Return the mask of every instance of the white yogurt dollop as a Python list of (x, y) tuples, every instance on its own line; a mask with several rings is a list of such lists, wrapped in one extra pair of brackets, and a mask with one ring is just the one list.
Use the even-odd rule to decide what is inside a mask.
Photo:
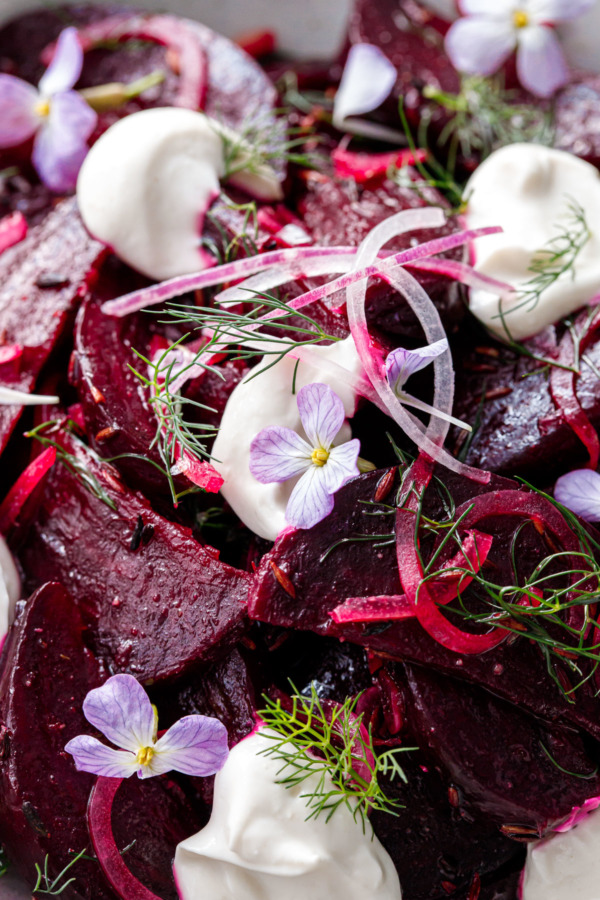
[[(288, 355), (270, 369), (249, 380), (249, 376), (262, 367), (260, 363), (234, 390), (228, 400), (214, 445), (212, 463), (225, 480), (221, 492), (236, 514), (251, 531), (268, 540), (275, 540), (280, 532), (286, 528), (285, 511), (289, 498), (297, 479), (281, 483), (261, 484), (250, 473), (250, 446), (253, 439), (263, 428), (276, 425), (289, 428), (304, 436), (297, 405), (297, 392), (307, 384), (318, 382), (328, 385), (341, 397), (348, 418), (354, 415), (356, 404), (356, 394), (342, 378), (317, 365), (300, 362)], [(312, 347), (314, 354), (345, 368), (355, 376), (362, 374), (362, 368), (352, 337), (327, 346)], [(351, 428), (345, 423), (335, 440), (336, 445), (351, 439)], [(296, 394), (293, 393), (294, 373)]]
[[(577, 257), (575, 265), (544, 291), (536, 304), (522, 304), (522, 296), (516, 293), (501, 305), (511, 337), (517, 340), (532, 336), (551, 324), (580, 308), (600, 293), (600, 175), (594, 167), (568, 153), (537, 145), (522, 143), (508, 146), (493, 153), (476, 171), (468, 183), (465, 194), (468, 204), (466, 219), (469, 228), (498, 225), (504, 229), (503, 233), (478, 239), (475, 248), (475, 268), (480, 272), (515, 286), (518, 292), (533, 277), (530, 267), (539, 253), (555, 237), (566, 229), (573, 229), (573, 215), (568, 206), (574, 202), (582, 208), (591, 236)], [(485, 325), (501, 337), (506, 336), (499, 314), (499, 295), (477, 289), (471, 290), (470, 309)]]
[(0, 536), (0, 648), (14, 618), (15, 606), (21, 595), (21, 581), (15, 563), (5, 541)]
[(591, 813), (576, 827), (565, 833), (556, 835), (529, 847), (524, 877), (522, 900), (600, 900), (600, 810)]
[[(107, 130), (90, 151), (83, 165), (78, 179), (77, 196), (83, 221), (92, 235), (112, 248), (119, 258), (148, 277), (159, 281), (197, 271), (213, 263), (215, 259), (201, 247), (203, 222), (210, 205), (220, 192), (220, 180), (226, 175), (223, 135), (235, 143), (235, 134), (199, 112), (171, 107), (146, 110), (124, 118)], [(264, 165), (250, 171), (236, 171), (236, 183), (261, 199), (281, 199), (281, 185), (270, 168)], [(241, 166), (252, 159), (240, 143)]]
[(174, 867), (181, 900), (334, 900), (401, 900), (401, 889), (393, 862), (377, 838), (363, 832), (361, 821), (355, 821), (349, 809), (341, 806), (327, 823), (325, 814), (307, 822), (306, 800), (299, 795), (316, 789), (319, 775), (314, 775), (298, 787), (288, 789), (276, 781), (281, 778), (281, 760), (258, 754), (270, 744), (259, 732), (245, 739), (232, 750), (223, 769), (216, 775), (213, 810), (210, 822), (202, 831), (177, 846)]

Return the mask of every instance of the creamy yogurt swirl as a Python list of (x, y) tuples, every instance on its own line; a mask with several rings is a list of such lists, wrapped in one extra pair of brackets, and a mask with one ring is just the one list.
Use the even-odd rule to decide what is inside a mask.
[[(569, 153), (538, 145), (523, 143), (508, 146), (496, 151), (481, 164), (469, 181), (465, 193), (468, 204), (466, 215), (469, 228), (502, 225), (503, 233), (483, 238), (477, 242), (475, 267), (478, 271), (514, 286), (517, 292), (501, 303), (505, 324), (512, 339), (519, 340), (529, 337), (588, 303), (600, 292), (600, 175), (594, 167)], [(573, 203), (582, 209), (590, 235), (573, 266), (544, 291), (536, 303), (523, 303), (523, 294), (519, 294), (532, 277), (531, 266), (545, 247), (564, 230), (573, 228)], [(479, 289), (470, 291), (470, 309), (491, 331), (503, 338), (508, 336), (500, 318), (500, 299), (497, 295)]]
[(522, 888), (522, 900), (587, 900), (600, 900), (600, 811), (595, 811), (586, 816), (577, 826), (565, 833), (555, 835), (529, 847)]
[(401, 900), (402, 895), (397, 873), (390, 857), (381, 844), (344, 805), (327, 822), (325, 814), (307, 822), (306, 800), (301, 795), (317, 788), (319, 773), (314, 774), (299, 786), (289, 789), (277, 782), (281, 777), (281, 760), (260, 754), (269, 744), (259, 731), (244, 740), (231, 751), (223, 769), (216, 774), (212, 815), (208, 825), (200, 832), (178, 845), (173, 867), (181, 900), (330, 900), (337, 897), (352, 900)]

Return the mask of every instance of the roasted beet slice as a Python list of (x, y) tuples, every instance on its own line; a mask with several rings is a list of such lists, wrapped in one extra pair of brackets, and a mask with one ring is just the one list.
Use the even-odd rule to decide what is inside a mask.
[[(381, 486), (386, 486), (388, 503), (394, 503), (394, 484), (386, 484), (387, 472), (377, 471), (353, 480), (336, 495), (334, 511), (326, 520), (308, 531), (289, 531), (280, 537), (272, 550), (263, 557), (249, 599), (249, 616), (278, 626), (308, 630), (356, 642), (384, 656), (417, 662), (483, 685), (496, 694), (551, 722), (563, 720), (600, 738), (600, 703), (592, 686), (583, 684), (574, 695), (571, 703), (550, 676), (545, 659), (538, 647), (523, 639), (509, 640), (483, 654), (462, 656), (433, 641), (415, 620), (409, 619), (388, 623), (335, 625), (329, 613), (348, 598), (401, 594), (396, 555), (393, 517), (366, 515), (375, 498), (381, 499)], [(522, 520), (507, 517), (484, 520), (480, 528), (496, 537), (489, 559), (496, 577), (512, 583), (511, 541)], [(518, 490), (516, 483), (494, 476), (487, 487), (439, 469), (440, 478), (457, 505), (491, 490)], [(522, 530), (518, 550), (519, 565), (531, 571), (549, 550), (533, 526)], [(424, 510), (435, 519), (444, 516), (435, 480), (426, 494)], [(274, 572), (280, 569), (293, 586), (294, 596), (284, 589)], [(569, 677), (559, 663), (553, 662), (554, 672), (568, 687)]]
[[(473, 425), (475, 431), (465, 458), (468, 464), (505, 475), (520, 475), (541, 486), (549, 485), (557, 476), (587, 462), (586, 449), (553, 401), (547, 369), (535, 360), (514, 353), (501, 345), (479, 336), (471, 347), (454, 355), (458, 362), (457, 392), (454, 411), (456, 416)], [(596, 429), (600, 428), (600, 384), (595, 371), (600, 362), (600, 341), (596, 340), (585, 351), (591, 365), (582, 365), (576, 381), (576, 394), (582, 408)], [(456, 431), (454, 435), (457, 451), (464, 441), (464, 432), (459, 435)], [(532, 346), (531, 350), (539, 352), (539, 348)]]
[(401, 763), (407, 777), (407, 785), (397, 779), (386, 785), (386, 793), (404, 805), (397, 816), (376, 812), (370, 817), (375, 831), (396, 864), (405, 900), (440, 900), (449, 896), (465, 898), (475, 875), (486, 878), (505, 865), (518, 865), (523, 853), (516, 843), (503, 836), (487, 818), (475, 814), (465, 806), (456, 803), (450, 779), (439, 771), (427, 756), (419, 752), (402, 754)]
[(554, 107), (554, 126), (556, 130), (555, 147), (570, 152), (595, 165), (600, 167), (600, 79), (599, 75), (585, 73), (574, 76), (568, 85), (557, 94)]
[(56, 466), (48, 478), (39, 510), (20, 555), (28, 581), (34, 585), (50, 578), (61, 579), (76, 600), (88, 630), (89, 643), (116, 671), (129, 672), (143, 681), (158, 681), (220, 658), (239, 637), (244, 625), (248, 576), (220, 562), (216, 551), (195, 541), (190, 530), (157, 515), (142, 495), (127, 490), (113, 468), (104, 464), (80, 442), (65, 436), (65, 444), (94, 485), (95, 494), (63, 465)]
[[(34, 389), (39, 374), (66, 328), (72, 323), (74, 314), (94, 275), (104, 248), (89, 237), (82, 225), (74, 200), (65, 200), (57, 205), (41, 224), (31, 229), (25, 239), (0, 255), (0, 331), (3, 345), (17, 345), (24, 350), (15, 362), (0, 365), (0, 379), (3, 386), (30, 392)], [(4, 450), (22, 412), (21, 406), (0, 406), (0, 453)]]
[[(86, 822), (86, 808), (94, 777), (76, 770), (71, 756), (63, 751), (65, 743), (76, 735), (93, 731), (81, 712), (86, 693), (106, 679), (106, 671), (83, 644), (83, 626), (76, 606), (61, 585), (45, 584), (21, 609), (4, 650), (0, 683), (0, 731), (3, 737), (0, 758), (0, 839), (21, 875), (31, 884), (35, 883), (35, 863), (43, 867), (47, 854), (50, 874), (54, 877), (80, 851), (90, 848)], [(176, 844), (195, 830), (204, 819), (191, 808), (179, 788), (165, 777), (144, 782), (133, 779), (123, 784), (116, 802), (113, 824), (119, 847), (126, 848), (134, 835), (136, 842), (125, 855), (129, 866), (147, 886), (166, 898), (177, 897), (171, 875), (171, 860)], [(96, 863), (81, 859), (70, 872), (75, 881), (62, 895), (73, 900), (106, 900), (115, 897)]]
[(574, 807), (581, 806), (586, 799), (600, 794), (600, 776), (580, 737), (573, 733), (548, 729), (532, 717), (486, 691), (417, 666), (404, 666), (407, 703), (405, 707), (407, 726), (421, 745), (426, 745), (449, 773), (453, 783), (462, 789), (470, 802), (484, 815), (499, 826), (528, 828), (541, 837), (554, 825), (567, 818)]
[(352, 44), (365, 43), (376, 44), (398, 69), (398, 79), (391, 96), (374, 115), (399, 131), (401, 127), (398, 111), (398, 99), (402, 97), (409, 122), (415, 130), (425, 114), (430, 119), (432, 130), (437, 134), (448, 120), (448, 113), (439, 105), (424, 98), (423, 89), (428, 86), (450, 93), (458, 93), (460, 89), (459, 76), (444, 51), (442, 32), (447, 26), (413, 0), (356, 0), (349, 27), (349, 39)]
[[(351, 181), (340, 181), (320, 176), (308, 178), (306, 191), (299, 201), (298, 210), (308, 231), (318, 245), (347, 245), (358, 246), (370, 231), (393, 212), (431, 205), (447, 206), (446, 201), (435, 189), (425, 188), (425, 200), (416, 189), (400, 186), (389, 180), (361, 187)], [(422, 331), (412, 310), (396, 292), (379, 279), (369, 287), (367, 298), (367, 313), (370, 323), (386, 331), (418, 340), (422, 340)], [(415, 272), (417, 278), (436, 305), (446, 327), (451, 328), (459, 322), (464, 313), (458, 285), (439, 275)], [(409, 248), (415, 239), (421, 242), (458, 231), (456, 219), (449, 219), (443, 229), (434, 231), (422, 230), (395, 238), (388, 247), (397, 251)], [(449, 258), (461, 260), (461, 249), (447, 253)]]

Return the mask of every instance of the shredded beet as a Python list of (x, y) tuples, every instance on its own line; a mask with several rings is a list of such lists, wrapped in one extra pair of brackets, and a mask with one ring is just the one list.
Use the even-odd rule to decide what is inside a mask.
[(23, 506), (44, 478), (56, 461), (57, 453), (55, 447), (48, 447), (31, 462), (21, 474), (4, 499), (0, 507), (0, 533), (6, 535), (14, 527)]
[(16, 212), (3, 218), (0, 222), (0, 255), (9, 248), (19, 243), (25, 238), (28, 228), (26, 219), (20, 212)]
[(400, 168), (406, 166), (412, 166), (417, 162), (425, 162), (428, 154), (426, 150), (402, 150), (385, 153), (373, 153), (355, 152), (339, 147), (332, 151), (331, 157), (334, 165), (335, 175), (340, 178), (350, 178), (360, 185), (379, 178), (383, 178), (391, 167)]

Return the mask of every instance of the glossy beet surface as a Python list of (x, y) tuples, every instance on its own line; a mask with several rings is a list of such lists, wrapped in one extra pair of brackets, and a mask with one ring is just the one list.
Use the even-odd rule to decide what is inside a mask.
[[(475, 656), (460, 656), (432, 640), (414, 619), (390, 623), (336, 625), (328, 614), (346, 598), (401, 594), (395, 546), (393, 517), (365, 516), (366, 503), (372, 502), (386, 472), (379, 471), (354, 479), (337, 494), (334, 510), (327, 520), (309, 531), (292, 531), (281, 536), (270, 553), (263, 558), (249, 601), (250, 616), (283, 627), (297, 627), (354, 641), (381, 655), (414, 661), (480, 684), (504, 698), (550, 721), (565, 720), (600, 738), (600, 703), (589, 683), (577, 691), (575, 702), (571, 704), (548, 673), (546, 662), (538, 648), (525, 640), (505, 641), (498, 648)], [(489, 559), (496, 577), (512, 584), (510, 549), (513, 534), (522, 520), (508, 518), (484, 520), (477, 528), (496, 536)], [(516, 483), (493, 476), (488, 488), (444, 471), (440, 476), (457, 505), (491, 490), (518, 490)], [(532, 526), (522, 531), (518, 557), (522, 571), (531, 571), (549, 551)], [(438, 493), (433, 486), (427, 490), (424, 509), (434, 518), (443, 514)], [(275, 576), (272, 564), (283, 571), (295, 588), (295, 598), (285, 591)], [(393, 491), (386, 502), (393, 502)]]
[[(35, 863), (43, 867), (47, 854), (50, 874), (54, 877), (73, 858), (73, 854), (90, 847), (85, 815), (94, 776), (77, 772), (71, 756), (62, 750), (66, 742), (80, 733), (93, 733), (80, 708), (87, 692), (105, 680), (107, 673), (83, 644), (83, 626), (72, 600), (59, 584), (46, 584), (23, 606), (3, 654), (3, 673), (0, 682), (0, 732), (2, 736), (0, 759), (0, 839), (20, 872), (32, 886), (36, 880)], [(136, 777), (123, 784), (114, 807), (113, 828), (119, 848), (125, 848), (137, 839), (126, 855), (129, 867), (149, 887), (165, 898), (176, 897), (170, 867), (174, 846), (202, 823), (202, 814), (193, 810), (180, 789), (165, 777), (141, 783)], [(80, 860), (70, 872), (76, 881), (61, 895), (69, 900), (107, 900), (114, 897), (95, 862)]]
[(30, 583), (40, 583), (49, 578), (60, 579), (75, 598), (88, 630), (86, 638), (95, 651), (109, 662), (115, 671), (129, 672), (143, 681), (162, 680), (221, 657), (243, 632), (248, 576), (220, 562), (216, 551), (195, 541), (190, 530), (167, 520), (155, 513), (142, 495), (131, 492), (119, 480), (115, 470), (104, 465), (77, 440), (66, 437), (66, 445), (116, 510), (85, 488), (63, 465), (57, 465), (48, 477), (36, 520), (19, 554)]

